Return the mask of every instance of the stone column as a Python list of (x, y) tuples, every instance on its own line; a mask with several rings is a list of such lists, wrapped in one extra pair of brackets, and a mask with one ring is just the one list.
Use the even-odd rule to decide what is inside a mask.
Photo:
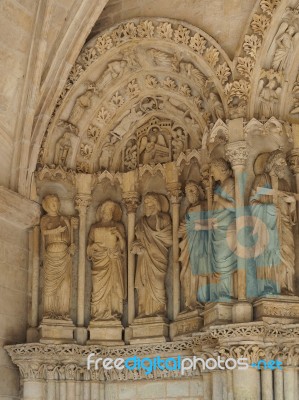
[(173, 259), (173, 283), (172, 287), (173, 299), (173, 320), (176, 319), (180, 311), (180, 278), (179, 255), (179, 243), (178, 234), (180, 213), (181, 191), (181, 185), (179, 181), (179, 171), (174, 162), (165, 164), (166, 184), (170, 201), (172, 205), (172, 218), (173, 240), (173, 253), (172, 251)]
[(137, 191), (138, 183), (138, 171), (130, 171), (123, 174), (121, 186), (122, 190), (122, 199), (127, 211), (128, 218), (127, 237), (127, 265), (128, 270), (127, 279), (128, 301), (128, 325), (131, 325), (133, 323), (135, 316), (135, 289), (134, 291), (135, 283), (135, 255), (131, 253), (131, 247), (135, 237), (136, 210), (139, 204), (139, 195)]
[(272, 371), (268, 369), (265, 369), (261, 371), (261, 376), (262, 388), (261, 393), (262, 391), (262, 400), (273, 400), (273, 375)]
[(128, 324), (131, 325), (135, 317), (135, 302), (134, 291), (135, 281), (134, 283), (135, 275), (135, 255), (131, 253), (130, 249), (135, 238), (136, 211), (139, 203), (139, 194), (136, 192), (124, 192), (122, 196), (123, 198), (123, 202), (126, 207), (128, 216), (127, 249), (128, 276)]
[(86, 218), (87, 210), (91, 202), (91, 185), (92, 175), (82, 174), (77, 174), (77, 194), (75, 198), (75, 207), (79, 213), (79, 251), (78, 274), (78, 283), (77, 306), (77, 319), (76, 340), (78, 344), (85, 344), (87, 337), (87, 330), (84, 326), (84, 322), (85, 316), (84, 317), (85, 294), (85, 275), (86, 253)]
[(283, 371), (278, 369), (275, 369), (274, 374), (274, 396), (275, 400), (284, 400), (283, 387)]
[(242, 322), (247, 322), (252, 321), (253, 316), (252, 305), (246, 301), (246, 264), (248, 253), (245, 244), (245, 231), (246, 221), (244, 205), (245, 179), (245, 167), (248, 156), (248, 151), (246, 142), (242, 140), (230, 143), (227, 144), (225, 148), (227, 157), (231, 164), (234, 172), (235, 180), (235, 196), (236, 218), (237, 246), (238, 286), (237, 295), (238, 299), (238, 303), (233, 306), (233, 322), (237, 323)]
[(43, 381), (37, 380), (33, 381), (29, 380), (25, 379), (27, 380), (24, 380), (23, 393), (23, 400), (44, 400), (45, 398), (45, 382)]
[(284, 385), (283, 383), (284, 391), (284, 395), (283, 399), (286, 400), (295, 400), (299, 397), (297, 397), (296, 379), (295, 372), (297, 373), (297, 370), (293, 367), (284, 367), (283, 371), (284, 379)]
[(35, 226), (30, 233), (29, 239), (30, 243), (30, 249), (31, 255), (30, 259), (32, 264), (31, 287), (31, 308), (29, 318), (29, 327), (27, 331), (27, 342), (37, 342), (39, 339), (38, 331), (39, 317), (39, 281), (40, 259), (40, 230), (39, 226)]

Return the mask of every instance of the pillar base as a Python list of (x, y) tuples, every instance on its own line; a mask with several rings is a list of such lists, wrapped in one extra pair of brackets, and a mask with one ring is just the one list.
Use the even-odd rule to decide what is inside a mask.
[(110, 321), (91, 321), (88, 328), (89, 334), (89, 340), (86, 342), (89, 344), (100, 344), (110, 346), (119, 345), (123, 345), (124, 343), (122, 336), (124, 328), (119, 320), (112, 320)]
[(166, 342), (168, 339), (169, 324), (167, 319), (163, 317), (158, 316), (156, 317), (152, 317), (136, 318), (129, 328), (126, 329), (126, 341), (130, 344), (155, 343)]
[(203, 318), (199, 315), (204, 311), (200, 308), (195, 310), (180, 313), (177, 317), (175, 321), (170, 324), (169, 334), (171, 340), (180, 340), (186, 337), (191, 337), (193, 333), (198, 332), (203, 325)]
[(229, 323), (232, 323), (232, 310), (233, 306), (235, 303), (235, 301), (231, 301), (229, 302), (209, 303), (205, 305), (205, 308), (201, 315), (203, 316), (204, 320), (204, 325), (205, 327), (213, 325), (221, 325)]
[(299, 297), (295, 296), (289, 296), (275, 295), (277, 296), (272, 296), (260, 298), (253, 303), (254, 313), (254, 319), (258, 321), (264, 321), (270, 323), (294, 323), (299, 322)]
[(74, 331), (75, 327), (71, 319), (67, 320), (46, 319), (44, 318), (41, 324), (38, 329), (39, 330), (40, 340), (41, 343), (53, 343), (57, 344), (74, 343)]
[(241, 301), (243, 302), (238, 302), (233, 305), (232, 310), (232, 322), (235, 323), (242, 323), (249, 322), (253, 321), (253, 305), (246, 301)]
[(81, 345), (85, 345), (87, 341), (88, 335), (87, 328), (83, 327), (77, 327), (75, 330), (74, 335), (76, 343)]

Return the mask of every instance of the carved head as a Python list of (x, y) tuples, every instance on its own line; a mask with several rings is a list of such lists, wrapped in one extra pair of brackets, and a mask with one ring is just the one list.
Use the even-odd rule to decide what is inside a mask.
[(186, 184), (185, 189), (186, 197), (190, 204), (194, 204), (199, 202), (199, 200), (204, 199), (204, 196), (202, 188), (194, 181), (188, 181)]
[(96, 215), (97, 220), (100, 222), (108, 222), (113, 221), (118, 222), (121, 220), (122, 216), (122, 211), (119, 205), (119, 204), (116, 203), (110, 200), (107, 200), (99, 206)]
[(43, 199), (42, 204), (43, 209), (50, 215), (55, 216), (59, 214), (60, 205), (60, 201), (57, 195), (53, 194), (48, 194), (50, 195), (46, 195)]
[(154, 193), (148, 193), (144, 198), (144, 213), (146, 217), (152, 216), (153, 215), (157, 215), (160, 211), (161, 213), (161, 205), (159, 201), (158, 195)]
[(222, 181), (226, 179), (228, 177), (232, 175), (232, 171), (228, 162), (222, 158), (218, 158), (220, 159), (213, 160), (211, 163), (211, 174), (215, 180), (216, 181)]
[(295, 27), (291, 25), (290, 25), (287, 30), (288, 34), (289, 33), (292, 37), (293, 35), (296, 31)]
[(274, 150), (270, 155), (267, 161), (265, 168), (265, 172), (276, 176), (281, 179), (284, 177), (285, 173), (285, 169), (287, 165), (284, 153), (280, 150)]

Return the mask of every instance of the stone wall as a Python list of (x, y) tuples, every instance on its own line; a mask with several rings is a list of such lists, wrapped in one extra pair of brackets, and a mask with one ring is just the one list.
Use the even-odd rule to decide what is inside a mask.
[[(17, 368), (12, 364), (3, 346), (10, 344), (24, 342), (26, 338), (28, 294), (28, 233), (26, 229), (30, 224), (35, 222), (34, 212), (38, 209), (35, 204), (24, 199), (20, 196), (1, 187), (0, 188), (0, 240), (1, 244), (0, 251), (0, 355), (0, 399), (19, 399), (19, 376)], [(23, 218), (20, 219), (22, 213), (24, 213)], [(19, 213), (15, 207), (19, 207)]]

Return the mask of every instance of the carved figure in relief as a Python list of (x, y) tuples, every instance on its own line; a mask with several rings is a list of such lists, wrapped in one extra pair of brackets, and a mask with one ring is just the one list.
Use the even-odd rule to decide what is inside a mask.
[(108, 63), (107, 67), (102, 76), (101, 80), (103, 83), (103, 85), (106, 85), (114, 79), (115, 79), (122, 76), (127, 65), (127, 61), (121, 60), (116, 60), (109, 63)]
[(137, 112), (136, 107), (131, 108), (133, 109), (127, 111), (123, 116), (121, 121), (113, 130), (113, 134), (114, 132), (117, 136), (121, 137), (130, 131), (131, 126), (134, 122), (138, 122), (141, 117), (143, 116), (143, 112), (139, 110)]
[(124, 158), (124, 167), (126, 171), (129, 171), (135, 169), (137, 166), (137, 147), (136, 140), (132, 139), (130, 139), (127, 144), (125, 149)]
[(115, 150), (115, 143), (116, 143), (118, 139), (115, 135), (111, 135), (103, 145), (101, 154), (99, 158), (100, 169), (103, 170), (108, 170), (111, 166), (112, 157)]
[(163, 195), (155, 193), (149, 193), (145, 195), (143, 202), (144, 210), (144, 216), (141, 218), (136, 227), (136, 235), (137, 239), (132, 245), (132, 253), (138, 255), (137, 267), (135, 281), (138, 297), (138, 317), (151, 316), (164, 316), (166, 311), (166, 295), (165, 280), (168, 263), (168, 250), (172, 243), (172, 238), (171, 219), (168, 213), (169, 205), (167, 198)]
[(123, 300), (125, 299), (124, 274), (125, 229), (121, 222), (122, 212), (120, 206), (115, 202), (108, 200), (98, 207), (97, 214), (97, 222), (91, 227), (88, 240), (87, 255), (92, 262), (92, 283), (91, 306), (91, 318), (94, 321), (107, 320), (119, 320), (123, 312)]
[(290, 189), (288, 183), (284, 178), (286, 165), (285, 156), (279, 149), (270, 153), (263, 153), (256, 159), (255, 166), (256, 177), (253, 186), (250, 200), (252, 213), (255, 223), (253, 234), (257, 234), (258, 240), (255, 246), (255, 258), (257, 270), (258, 286), (258, 291), (260, 295), (273, 294), (293, 294), (294, 290), (293, 282), (294, 278), (294, 269), (295, 257), (294, 240), (292, 228), (296, 221), (296, 201), (294, 196), (289, 193)]
[(172, 140), (172, 146), (173, 160), (177, 160), (179, 156), (184, 150), (185, 149), (186, 135), (182, 128), (178, 128), (174, 131), (173, 136), (174, 136)]
[(70, 152), (72, 146), (70, 138), (71, 137), (71, 133), (69, 132), (65, 132), (61, 138), (57, 141), (55, 148), (54, 164), (57, 165), (65, 166), (66, 164), (67, 158)]
[(297, 40), (298, 34), (295, 35), (296, 31), (295, 27), (291, 25), (286, 28), (287, 24), (283, 23), (280, 29), (285, 29), (287, 30), (280, 34), (279, 33), (275, 41), (276, 43), (276, 49), (273, 60), (273, 68), (280, 71), (285, 70), (288, 65), (290, 61), (290, 57), (292, 57), (294, 48), (294, 42), (296, 38)]
[(221, 102), (219, 99), (218, 95), (212, 92), (209, 95), (209, 100), (208, 100), (210, 107), (214, 120), (220, 119), (224, 119), (225, 115), (222, 103)]
[(158, 127), (152, 127), (149, 132), (148, 137), (144, 136), (141, 140), (140, 145), (140, 156), (143, 164), (153, 164), (166, 162), (170, 160), (169, 150), (166, 143), (165, 139), (162, 133)]
[(83, 95), (78, 97), (73, 108), (69, 119), (71, 123), (75, 125), (78, 123), (82, 116), (86, 108), (87, 109), (91, 104), (91, 100), (92, 92), (90, 90), (83, 94)]
[(186, 196), (190, 205), (187, 210), (185, 216), (185, 220), (180, 224), (179, 231), (179, 237), (182, 239), (179, 244), (180, 250), (180, 256), (179, 260), (182, 266), (180, 276), (181, 285), (183, 290), (184, 307), (184, 311), (195, 310), (199, 305), (198, 301), (205, 302), (209, 300), (209, 296), (207, 282), (207, 276), (211, 273), (208, 262), (208, 230), (196, 230), (196, 223), (199, 219), (203, 220), (203, 211), (200, 203), (204, 198), (203, 190), (195, 181), (189, 181), (186, 185), (185, 190)]
[(234, 275), (237, 270), (236, 239), (236, 221), (235, 198), (235, 184), (232, 175), (232, 171), (229, 164), (226, 160), (220, 158), (211, 162), (211, 174), (216, 184), (213, 195), (212, 210), (211, 245), (210, 256), (210, 260), (213, 273), (213, 281), (210, 288), (210, 296), (212, 301), (216, 301), (234, 298), (236, 289), (234, 286)]
[(41, 230), (43, 242), (44, 253), (43, 257), (44, 277), (43, 300), (43, 317), (53, 319), (63, 319), (68, 320), (70, 313), (71, 284), (72, 268), (72, 257), (75, 251), (75, 246), (73, 242), (73, 226), (75, 219), (60, 215), (59, 211), (60, 207), (60, 202), (58, 196), (54, 195), (48, 195), (43, 198), (42, 205), (43, 209), (48, 213), (41, 218)]
[(267, 84), (262, 80), (260, 81), (259, 86), (260, 111), (261, 117), (267, 119), (272, 116), (277, 115), (277, 111), (281, 89), (277, 84), (276, 79), (270, 79)]

